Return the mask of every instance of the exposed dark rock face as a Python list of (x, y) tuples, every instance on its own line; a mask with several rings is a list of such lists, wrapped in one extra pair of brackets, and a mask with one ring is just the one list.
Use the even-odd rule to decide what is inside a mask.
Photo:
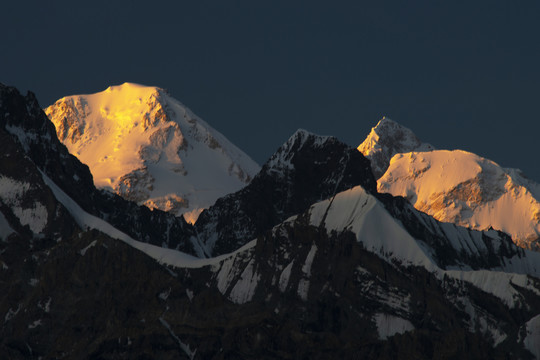
[[(6, 242), (11, 233), (15, 233), (27, 241), (36, 241), (36, 245), (45, 238), (52, 240), (70, 236), (76, 227), (72, 221), (65, 221), (72, 218), (64, 207), (56, 201), (55, 197), (42, 179), (41, 174), (14, 139), (4, 130), (0, 128), (0, 217), (4, 217), (6, 222), (11, 229), (2, 234)], [(35, 235), (40, 232), (40, 236)]]
[[(0, 331), (0, 357), (5, 359), (46, 358), (65, 358), (70, 359), (93, 358), (179, 358), (180, 351), (176, 342), (159, 322), (159, 318), (165, 311), (164, 303), (159, 297), (160, 292), (165, 291), (172, 285), (179, 283), (166, 270), (144, 254), (116, 240), (111, 239), (96, 231), (80, 233), (69, 240), (55, 243), (44, 251), (29, 250), (17, 263), (26, 265), (19, 269), (20, 265), (10, 263), (2, 278), (2, 288), (5, 292), (0, 299), (0, 313), (13, 314), (4, 321)], [(135, 346), (129, 348), (128, 343)]]
[(289, 217), (304, 211), (313, 203), (331, 197), (337, 193), (360, 184), (369, 192), (376, 193), (376, 182), (371, 172), (368, 161), (362, 154), (333, 137), (322, 137), (299, 130), (272, 156), (255, 177), (244, 189), (220, 199), (210, 208), (202, 213), (195, 225), (199, 238), (207, 247), (209, 255), (217, 255), (233, 251)]
[(77, 200), (78, 204), (87, 212), (104, 219), (122, 231), (138, 240), (172, 248), (176, 248), (189, 253), (195, 254), (193, 242), (194, 236), (190, 226), (181, 218), (177, 218), (169, 214), (156, 210), (152, 211), (146, 207), (137, 205), (110, 193), (98, 190), (94, 186), (92, 176), (87, 166), (83, 164), (75, 157), (69, 153), (64, 145), (58, 140), (54, 126), (49, 120), (39, 106), (34, 94), (29, 92), (27, 96), (23, 96), (14, 88), (0, 84), (0, 128), (13, 138), (18, 140), (26, 156), (70, 197)]
[[(422, 268), (392, 265), (364, 249), (350, 232), (327, 234), (327, 230), (307, 225), (300, 216), (296, 221), (283, 225), (259, 238), (255, 246), (215, 265), (197, 269), (167, 269), (131, 247), (93, 231), (82, 233), (70, 242), (59, 242), (44, 252), (30, 251), (23, 260), (32, 270), (22, 277), (14, 271), (3, 279), (9, 301), (0, 302), (1, 313), (18, 310), (0, 329), (0, 356), (15, 359), (34, 357), (75, 359), (82, 358), (117, 359), (174, 358), (217, 359), (290, 359), (305, 358), (328, 359), (394, 359), (441, 358), (488, 359), (527, 358), (528, 354), (516, 343), (521, 319), (529, 319), (540, 305), (540, 296), (527, 293), (529, 307), (511, 309), (497, 298), (480, 291), (469, 283), (449, 279), (443, 282)], [(489, 335), (469, 329), (470, 319), (457, 297), (466, 297), (483, 318), (496, 319), (510, 337), (494, 349)], [(385, 316), (407, 320), (414, 328), (384, 339), (380, 337), (376, 318)], [(237, 297), (235, 288), (253, 287), (251, 299)], [(307, 270), (308, 258), (314, 247), (318, 248)], [(286, 282), (283, 273), (289, 265), (291, 273)], [(255, 282), (246, 281), (246, 273), (254, 274)], [(31, 286), (30, 277), (37, 279)]]

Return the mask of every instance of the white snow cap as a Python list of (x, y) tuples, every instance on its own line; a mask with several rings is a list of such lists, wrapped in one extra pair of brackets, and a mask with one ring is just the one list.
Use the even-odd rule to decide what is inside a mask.
[(387, 118), (383, 118), (371, 131), (367, 138), (357, 149), (370, 159), (374, 173), (378, 179), (378, 191), (405, 197), (419, 210), (425, 212), (443, 222), (449, 222), (479, 230), (492, 228), (508, 233), (518, 245), (527, 248), (539, 249), (540, 227), (540, 185), (526, 178), (519, 170), (501, 168), (498, 164), (468, 152), (459, 150), (449, 151), (445, 150), (435, 151), (434, 147), (419, 140), (411, 130)]
[(432, 145), (421, 142), (411, 130), (384, 116), (371, 131), (363, 142), (358, 146), (358, 150), (366, 157), (370, 159), (373, 172), (377, 179), (386, 171), (391, 159), (395, 154), (400, 153), (414, 151), (430, 151), (434, 149)]
[(397, 196), (404, 196), (418, 209), (443, 222), (449, 222), (479, 230), (492, 228), (508, 233), (518, 245), (527, 248), (533, 247), (540, 236), (540, 185), (522, 176), (520, 172), (513, 169), (504, 169), (494, 162), (471, 153), (459, 150), (450, 151), (439, 150), (430, 152), (414, 152), (395, 155), (391, 160), (388, 170), (378, 181), (378, 190)]
[(194, 222), (202, 210), (210, 206), (220, 197), (238, 190), (247, 184), (260, 168), (254, 161), (181, 103), (173, 98), (164, 89), (130, 83), (112, 86), (99, 93), (64, 97), (44, 110), (55, 125), (59, 139), (65, 144), (71, 153), (90, 167), (96, 187), (113, 191), (130, 200), (179, 215), (184, 214), (186, 220)]

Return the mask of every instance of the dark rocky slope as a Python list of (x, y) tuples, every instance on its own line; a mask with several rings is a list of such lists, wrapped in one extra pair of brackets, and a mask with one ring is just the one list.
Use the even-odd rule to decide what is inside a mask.
[[(82, 233), (70, 242), (61, 242), (43, 252), (33, 250), (22, 260), (32, 265), (32, 273), (25, 277), (10, 276), (2, 287), (9, 290), (9, 306), (3, 301), (0, 311), (7, 313), (18, 310), (0, 329), (0, 354), (3, 358), (20, 359), (26, 358), (165, 359), (189, 358), (188, 353), (197, 359), (282, 359), (312, 358), (389, 359), (446, 358), (483, 359), (530, 358), (517, 341), (522, 322), (530, 318), (540, 306), (540, 296), (523, 291), (530, 307), (511, 309), (499, 299), (464, 282), (450, 280), (441, 281), (422, 268), (392, 265), (362, 247), (350, 232), (328, 235), (326, 230), (308, 225), (300, 218), (294, 222), (280, 226), (280, 231), (268, 232), (258, 240), (256, 246), (220, 263), (199, 269), (167, 269), (129, 246), (94, 231)], [(467, 298), (485, 320), (496, 319), (509, 337), (494, 349), (490, 335), (469, 330), (470, 317), (457, 300), (458, 296)], [(380, 314), (407, 319), (414, 329), (384, 339), (379, 336), (375, 318)], [(244, 302), (233, 295), (235, 287), (243, 285), (248, 267), (259, 276), (251, 299)], [(308, 276), (304, 268), (309, 252), (315, 244), (317, 248)], [(293, 263), (286, 286), (279, 280), (284, 268)], [(305, 299), (297, 293), (301, 283), (309, 279), (309, 286)], [(221, 293), (219, 283), (224, 274), (233, 274)], [(29, 284), (29, 275), (37, 280), (33, 286)]]
[(361, 185), (370, 192), (376, 193), (376, 181), (373, 176), (367, 159), (355, 149), (346, 145), (335, 138), (315, 135), (300, 129), (264, 164), (261, 170), (245, 188), (235, 193), (219, 199), (216, 204), (201, 214), (195, 225), (199, 238), (206, 246), (208, 254), (213, 256), (233, 251), (289, 217), (304, 211), (313, 203), (331, 197), (337, 193), (357, 185)]

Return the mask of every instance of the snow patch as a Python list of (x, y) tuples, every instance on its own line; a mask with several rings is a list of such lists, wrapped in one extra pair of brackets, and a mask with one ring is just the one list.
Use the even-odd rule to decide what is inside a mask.
[(530, 319), (526, 324), (526, 335), (523, 342), (525, 348), (529, 350), (537, 359), (540, 359), (540, 314)]
[(21, 309), (21, 304), (18, 304), (18, 306), (16, 310), (12, 310), (10, 307), (4, 318), (4, 323), (8, 322), (10, 320), (15, 316), (16, 316)]
[(37, 320), (30, 324), (28, 326), (29, 329), (33, 329), (37, 327), (37, 326), (41, 326), (42, 324), (42, 320), (40, 319), (38, 320)]
[[(234, 266), (236, 258), (237, 257), (233, 256), (220, 263), (219, 265), (219, 270), (217, 273), (217, 286), (220, 293), (224, 294), (228, 288), (231, 283), (235, 278), (238, 274), (239, 268)], [(215, 267), (218, 268), (218, 266)]]
[(28, 225), (33, 233), (37, 234), (41, 232), (45, 227), (47, 223), (48, 213), (45, 207), (41, 203), (37, 202), (30, 208), (12, 207), (13, 212), (18, 218), (22, 226)]
[(279, 288), (281, 292), (284, 292), (286, 289), (290, 278), (291, 272), (294, 262), (294, 260), (288, 264), (282, 272), (279, 279)]
[(168, 298), (171, 292), (171, 288), (170, 288), (166, 291), (164, 291), (157, 296), (161, 299), (161, 300), (166, 301)]
[(237, 304), (242, 304), (251, 301), (255, 293), (258, 283), (260, 279), (260, 275), (254, 270), (254, 266), (255, 262), (253, 258), (248, 264), (242, 273), (239, 280), (236, 283), (229, 295), (229, 299), (233, 302)]
[(313, 244), (306, 258), (305, 263), (302, 268), (303, 273), (308, 277), (312, 276), (311, 275), (311, 268), (314, 257), (317, 251), (317, 245)]
[(5, 202), (12, 203), (16, 202), (19, 199), (30, 189), (30, 183), (24, 182), (20, 182), (14, 179), (4, 176), (0, 176), (0, 196)]
[[(34, 234), (40, 233), (45, 227), (47, 223), (48, 214), (44, 205), (39, 202), (35, 202), (31, 207), (22, 207), (21, 202), (25, 193), (32, 189), (30, 183), (17, 181), (17, 180), (4, 176), (0, 176), (0, 197), (6, 205), (8, 205), (19, 220), (22, 226), (28, 225)], [(12, 231), (3, 218), (5, 224), (0, 224), (4, 229), (1, 233)], [(8, 228), (4, 228), (6, 224)]]
[(87, 246), (78, 252), (83, 256), (85, 255), (85, 254), (88, 250), (89, 249), (93, 247), (97, 244), (97, 240), (92, 241), (88, 246)]
[(373, 316), (373, 320), (375, 321), (377, 328), (379, 339), (384, 340), (396, 334), (402, 334), (406, 332), (411, 331), (415, 329), (411, 322), (405, 319), (399, 317), (384, 313), (378, 313)]
[(191, 360), (194, 359), (197, 350), (191, 350), (189, 345), (188, 345), (181, 341), (179, 337), (175, 334), (170, 326), (167, 321), (166, 321), (161, 317), (159, 317), (159, 320), (162, 325), (167, 329), (169, 333), (178, 343), (180, 347), (184, 352)]
[(42, 302), (41, 301), (38, 303), (38, 307), (43, 310), (47, 313), (51, 312), (50, 311), (50, 306), (52, 298), (50, 296), (45, 304), (40, 303)]

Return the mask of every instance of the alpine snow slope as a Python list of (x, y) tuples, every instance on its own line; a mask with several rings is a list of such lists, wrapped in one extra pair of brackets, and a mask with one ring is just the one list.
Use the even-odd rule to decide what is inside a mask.
[[(378, 193), (368, 161), (357, 151), (333, 138), (298, 131), (275, 153), (248, 187), (222, 198), (202, 214), (194, 227), (167, 213), (138, 206), (116, 196), (95, 189), (89, 171), (53, 137), (55, 130), (31, 93), (23, 97), (14, 88), (0, 86), (0, 358), (129, 359), (135, 358), (242, 359), (266, 358), (373, 359), (461, 358), (466, 359), (530, 359), (540, 357), (540, 254), (517, 247), (506, 234), (493, 230), (482, 232), (440, 222), (414, 208), (404, 198)], [(228, 234), (226, 224), (236, 214), (240, 215)], [(281, 193), (266, 187), (285, 183)], [(203, 259), (207, 251), (221, 256)], [(144, 220), (154, 217), (155, 227)], [(209, 238), (212, 227), (219, 235)], [(240, 232), (242, 222), (249, 231)]]
[(404, 153), (414, 151), (429, 151), (434, 150), (433, 146), (429, 144), (421, 142), (411, 130), (399, 124), (384, 116), (370, 132), (366, 138), (358, 147), (359, 151), (370, 160), (372, 169), (375, 176), (378, 180), (384, 174), (388, 167), (391, 159), (396, 153)]
[(494, 162), (471, 153), (459, 150), (435, 150), (430, 146), (420, 142), (410, 130), (388, 119), (383, 119), (371, 132), (366, 140), (359, 146), (359, 150), (370, 157), (373, 167), (386, 170), (378, 179), (378, 191), (405, 197), (418, 209), (443, 222), (449, 222), (479, 230), (486, 230), (492, 228), (505, 232), (511, 236), (515, 243), (522, 247), (538, 250), (540, 245), (540, 185), (524, 176), (519, 170), (502, 168)]
[(193, 223), (201, 211), (214, 203), (217, 198), (240, 189), (258, 172), (259, 166), (245, 154), (214, 129), (162, 89), (129, 83), (113, 86), (100, 93), (64, 97), (44, 110), (55, 125), (58, 137), (79, 160), (89, 166), (96, 186), (116, 193), (129, 200), (178, 215), (184, 214), (186, 220)]

